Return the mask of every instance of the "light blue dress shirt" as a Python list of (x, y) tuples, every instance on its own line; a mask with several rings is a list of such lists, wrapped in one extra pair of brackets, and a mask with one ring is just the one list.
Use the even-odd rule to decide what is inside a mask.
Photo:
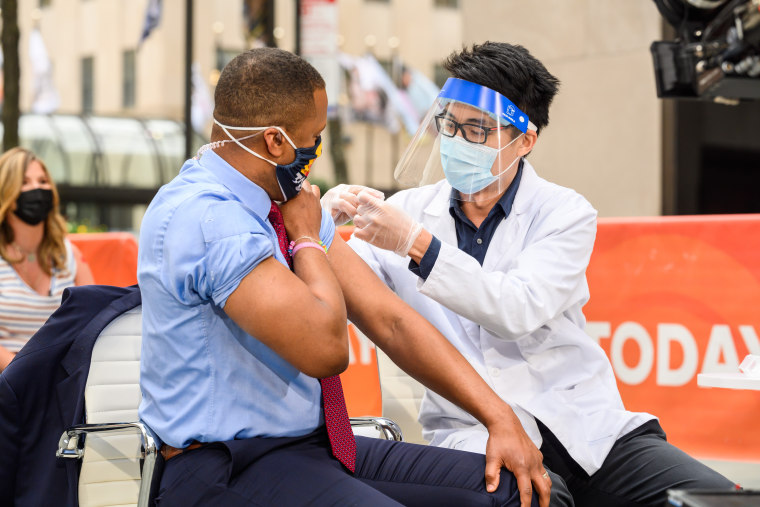
[[(286, 264), (278, 245), (276, 233), (267, 219), (271, 202), (265, 191), (245, 177), (212, 151), (206, 151), (200, 160), (191, 159), (185, 163), (177, 177), (161, 188), (146, 211), (141, 227), (138, 261), (138, 279), (142, 295), (143, 335), (141, 357), (141, 379), (142, 400), (139, 410), (140, 417), (163, 442), (175, 447), (185, 447), (193, 441), (210, 442), (255, 437), (299, 436), (313, 431), (324, 422), (321, 406), (321, 389), (317, 380), (302, 373), (261, 342), (241, 329), (223, 310), (227, 299), (244, 277), (263, 260), (271, 256)], [(320, 238), (329, 247), (336, 229), (329, 214), (323, 213)], [(298, 319), (298, 301), (293, 301), (291, 319)], [(271, 318), (289, 318), (284, 313)]]

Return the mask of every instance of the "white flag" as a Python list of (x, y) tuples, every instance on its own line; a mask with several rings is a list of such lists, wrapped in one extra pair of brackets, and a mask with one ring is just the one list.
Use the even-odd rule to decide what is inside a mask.
[(199, 62), (193, 62), (191, 70), (192, 93), (191, 96), (191, 123), (195, 132), (202, 135), (206, 134), (205, 130), (213, 114), (213, 101), (208, 87), (201, 74)]
[(159, 25), (162, 9), (162, 0), (148, 0), (142, 34), (138, 43), (138, 49), (154, 29)]
[(52, 66), (41, 34), (39, 30), (35, 28), (30, 32), (29, 39), (29, 55), (31, 62), (33, 85), (33, 100), (31, 108), (33, 113), (42, 114), (49, 114), (55, 112), (60, 105), (60, 98), (53, 81), (52, 70)]

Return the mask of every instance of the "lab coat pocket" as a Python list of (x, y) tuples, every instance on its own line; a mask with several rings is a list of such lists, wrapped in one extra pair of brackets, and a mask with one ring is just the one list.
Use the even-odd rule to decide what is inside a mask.
[(558, 392), (562, 398), (569, 402), (577, 402), (578, 399), (583, 397), (588, 393), (594, 390), (598, 385), (594, 378), (583, 380), (575, 384), (570, 385), (564, 389), (558, 390)]

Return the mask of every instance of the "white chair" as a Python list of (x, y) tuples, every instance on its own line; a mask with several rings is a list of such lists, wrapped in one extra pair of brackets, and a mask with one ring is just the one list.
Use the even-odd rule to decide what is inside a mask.
[(382, 395), (382, 414), (399, 425), (403, 431), (404, 441), (413, 443), (424, 444), (428, 443), (422, 436), (422, 427), (418, 420), (421, 402), (425, 389), (421, 384), (403, 371), (384, 353), (376, 347)]
[[(82, 460), (79, 482), (79, 503), (80, 507), (111, 506), (149, 506), (151, 497), (151, 489), (160, 481), (156, 472), (158, 446), (143, 424), (138, 421), (138, 408), (141, 398), (139, 386), (139, 369), (141, 337), (141, 307), (139, 306), (114, 319), (101, 333), (94, 346), (85, 391), (85, 424), (70, 427), (61, 435), (56, 456)], [(381, 417), (351, 418), (355, 434), (393, 440), (402, 440), (401, 430), (392, 420)]]

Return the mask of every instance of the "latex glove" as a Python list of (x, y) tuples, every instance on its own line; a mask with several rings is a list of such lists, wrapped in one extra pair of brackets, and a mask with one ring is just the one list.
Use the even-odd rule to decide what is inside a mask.
[(381, 192), (372, 188), (359, 185), (352, 185), (340, 184), (325, 193), (320, 202), (322, 208), (328, 211), (331, 215), (336, 226), (338, 226), (346, 224), (353, 219), (356, 213), (356, 209), (359, 204), (357, 195), (362, 191), (366, 191), (380, 200), (384, 200), (384, 194)]
[(402, 210), (376, 197), (368, 191), (362, 191), (357, 195), (359, 203), (354, 218), (355, 229), (354, 234), (357, 238), (365, 241), (379, 248), (392, 251), (402, 257), (406, 256), (422, 230), (422, 225), (414, 220)]

